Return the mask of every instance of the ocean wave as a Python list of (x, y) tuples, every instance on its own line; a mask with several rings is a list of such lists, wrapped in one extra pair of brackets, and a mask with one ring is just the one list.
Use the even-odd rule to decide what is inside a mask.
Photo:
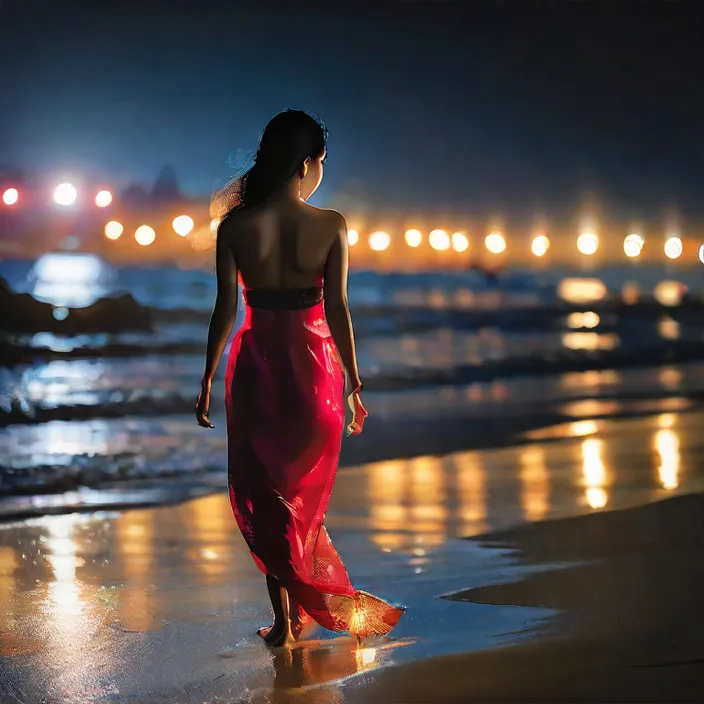
[[(35, 424), (58, 420), (82, 420), (94, 418), (151, 417), (189, 413), (192, 409), (197, 388), (197, 375), (193, 370), (202, 360), (183, 358), (180, 365), (161, 364), (158, 359), (151, 360), (130, 383), (118, 367), (110, 377), (97, 384), (90, 385), (91, 366), (63, 373), (61, 393), (53, 395), (46, 390), (51, 389), (52, 377), (37, 381), (38, 387), (35, 393), (30, 378), (28, 390), (6, 383), (7, 397), (0, 407), (0, 427), (21, 424)], [(448, 387), (520, 377), (541, 377), (571, 372), (646, 368), (664, 364), (682, 364), (703, 359), (704, 346), (699, 340), (681, 340), (640, 341), (635, 345), (605, 349), (562, 349), (549, 352), (524, 350), (524, 355), (498, 359), (485, 358), (475, 363), (429, 367), (364, 368), (365, 389), (371, 392), (398, 392), (415, 389)], [(220, 384), (215, 384), (213, 398), (217, 399), (221, 393)], [(77, 380), (73, 387), (66, 381), (72, 377)], [(98, 364), (105, 365), (109, 360), (102, 359)]]

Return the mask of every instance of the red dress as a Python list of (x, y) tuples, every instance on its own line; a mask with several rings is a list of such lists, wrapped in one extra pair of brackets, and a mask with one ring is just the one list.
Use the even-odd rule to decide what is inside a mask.
[(344, 377), (339, 356), (325, 318), (321, 288), (297, 290), (245, 290), (246, 319), (234, 338), (229, 355), (226, 376), (226, 400), (228, 443), (228, 480), (231, 505), (239, 527), (260, 571), (275, 576), (290, 594), (292, 628), (296, 635), (310, 618), (331, 631), (347, 631), (355, 635), (386, 634), (395, 626), (404, 610), (354, 588), (323, 524), (337, 468), (344, 422)]

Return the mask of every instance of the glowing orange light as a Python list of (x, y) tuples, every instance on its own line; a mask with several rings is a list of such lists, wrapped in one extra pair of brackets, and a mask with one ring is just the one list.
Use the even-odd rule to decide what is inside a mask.
[(452, 247), (457, 253), (465, 252), (469, 247), (469, 240), (463, 233), (459, 232), (454, 232), (451, 238)]
[(449, 249), (451, 244), (450, 242), (450, 238), (446, 232), (440, 229), (437, 229), (430, 232), (429, 237), (429, 243), (432, 248), (439, 251), (443, 251)]
[(547, 236), (543, 235), (537, 235), (533, 240), (531, 246), (532, 251), (535, 256), (540, 257), (544, 256), (547, 252), (550, 246), (550, 241)]
[(506, 240), (499, 232), (492, 232), (485, 239), (485, 245), (488, 251), (494, 254), (499, 254), (506, 250)]
[(375, 251), (385, 251), (390, 245), (390, 237), (387, 232), (380, 231), (372, 233), (369, 237), (369, 247)]
[(187, 236), (194, 228), (194, 221), (189, 215), (182, 215), (175, 218), (172, 224), (174, 231), (179, 235), (183, 237)]
[(351, 247), (357, 244), (359, 240), (359, 235), (358, 231), (354, 229), (350, 229), (347, 234), (348, 238), (348, 242)]
[(683, 249), (682, 240), (678, 237), (670, 237), (665, 243), (664, 247), (664, 251), (666, 256), (671, 259), (676, 259), (680, 257), (682, 253)]
[(122, 234), (124, 229), (121, 223), (115, 221), (111, 221), (106, 224), (105, 229), (105, 234), (108, 239), (115, 240), (119, 238)]
[(638, 257), (641, 253), (644, 245), (644, 241), (642, 236), (636, 233), (631, 233), (625, 238), (623, 248), (624, 248), (624, 252), (628, 257), (633, 258)]
[(409, 229), (405, 234), (405, 239), (408, 246), (415, 248), (421, 244), (422, 240), (422, 235), (420, 231), (416, 229)]
[(577, 241), (577, 247), (580, 252), (586, 256), (590, 256), (596, 253), (599, 245), (599, 239), (597, 235), (591, 232), (583, 232), (579, 237)]
[(147, 246), (151, 244), (155, 241), (156, 234), (153, 228), (146, 225), (142, 225), (136, 229), (135, 234), (135, 239), (137, 243), (143, 246)]

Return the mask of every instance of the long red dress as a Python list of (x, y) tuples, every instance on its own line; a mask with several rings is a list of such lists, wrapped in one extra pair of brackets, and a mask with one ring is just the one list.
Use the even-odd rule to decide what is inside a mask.
[(331, 631), (347, 631), (355, 635), (386, 634), (395, 626), (404, 611), (366, 592), (354, 588), (323, 524), (337, 469), (344, 421), (344, 378), (339, 355), (325, 319), (321, 288), (298, 290), (245, 290), (246, 319), (234, 338), (229, 355), (226, 376), (229, 495), (235, 518), (257, 566), (263, 573), (275, 576), (290, 594), (292, 629), (296, 635), (310, 618)]

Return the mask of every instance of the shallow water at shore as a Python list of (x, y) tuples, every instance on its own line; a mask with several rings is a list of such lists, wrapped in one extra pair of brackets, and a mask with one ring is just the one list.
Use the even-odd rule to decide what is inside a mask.
[[(353, 273), (351, 288), (361, 369), (371, 416), (363, 436), (344, 443), (342, 465), (510, 444), (524, 439), (524, 433), (557, 424), (604, 417), (630, 416), (686, 409), (704, 396), (704, 358), (699, 304), (663, 306), (652, 299), (658, 281), (686, 279), (694, 296), (698, 293), (696, 271), (646, 267), (637, 270), (646, 304), (626, 306), (614, 299), (635, 271), (628, 267), (602, 271), (604, 300), (565, 307), (556, 296), (557, 285), (567, 276), (596, 277), (595, 272), (506, 272), (493, 287), (474, 272), (386, 275)], [(171, 501), (215, 490), (224, 481), (225, 459), (222, 382), (223, 364), (214, 386), (212, 403), (216, 429), (205, 433), (191, 418), (202, 367), (208, 316), (215, 281), (209, 271), (183, 271), (175, 268), (113, 269), (93, 259), (69, 270), (50, 259), (39, 271), (58, 280), (39, 282), (30, 262), (0, 262), (0, 270), (17, 289), (32, 292), (59, 306), (70, 289), (89, 298), (126, 290), (155, 313), (154, 330), (64, 336), (52, 333), (14, 336), (4, 350), (14, 350), (0, 371), (0, 514), (8, 516), (19, 511), (66, 510), (73, 506)], [(102, 272), (94, 281), (73, 281), (79, 272)]]
[[(489, 585), (512, 583), (555, 568), (565, 554), (533, 565), (506, 551), (490, 549), (459, 539), (525, 523), (582, 514), (605, 520), (609, 509), (638, 506), (668, 497), (703, 491), (704, 481), (700, 460), (702, 412), (664, 413), (647, 418), (581, 422), (568, 437), (558, 425), (542, 441), (519, 446), (379, 462), (352, 467), (339, 474), (326, 524), (357, 585), (409, 607), (392, 637), (358, 644), (352, 639), (319, 632), (289, 654), (269, 652), (252, 633), (268, 619), (260, 576), (241, 540), (224, 491), (171, 506), (38, 517), (0, 525), (0, 694), (21, 700), (65, 704), (89, 693), (93, 701), (200, 702), (356, 702), (395, 666), (426, 667), (430, 657), (533, 643), (557, 614), (557, 609), (440, 598)], [(666, 523), (671, 535), (676, 535), (675, 514)], [(388, 690), (374, 701), (395, 701)], [(542, 532), (550, 535), (550, 521)]]

